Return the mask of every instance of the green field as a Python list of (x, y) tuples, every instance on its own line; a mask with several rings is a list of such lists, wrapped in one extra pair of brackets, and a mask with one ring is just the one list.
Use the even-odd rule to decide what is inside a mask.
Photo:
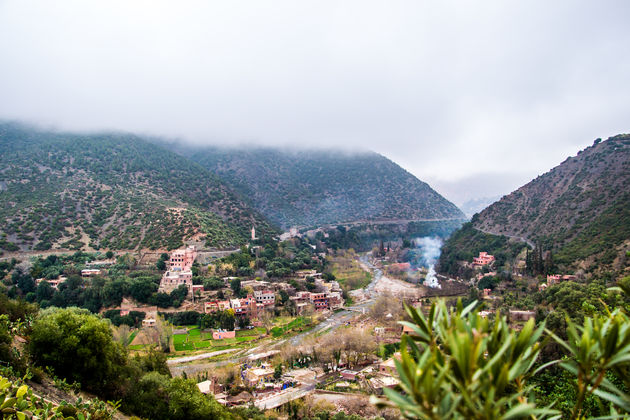
[[(185, 327), (188, 333), (173, 335), (173, 344), (176, 352), (180, 352), (200, 350), (211, 350), (209, 351), (221, 350), (238, 347), (247, 347), (250, 342), (257, 340), (265, 334), (265, 328), (260, 327), (236, 331), (236, 337), (227, 339), (217, 340), (213, 340), (211, 332), (204, 332), (200, 330), (198, 326), (193, 325)], [(282, 337), (293, 332), (301, 331), (312, 326), (312, 320), (309, 318), (299, 317), (294, 319), (282, 317), (276, 319), (276, 325), (270, 331), (270, 335), (274, 338)]]
[(301, 328), (311, 326), (309, 325), (313, 322), (302, 317), (299, 317), (294, 319), (288, 323), (280, 326), (276, 326), (271, 329), (270, 332), (273, 337), (276, 338), (280, 337), (293, 330)]
[(128, 345), (132, 343), (139, 331), (137, 328), (136, 330), (132, 332), (128, 340)]
[(187, 329), (187, 334), (183, 334), (173, 335), (173, 343), (176, 351), (191, 351), (203, 349), (217, 350), (221, 350), (236, 346), (240, 344), (255, 340), (265, 333), (265, 328), (256, 328), (249, 330), (240, 330), (236, 332), (236, 337), (232, 339), (213, 340), (211, 332), (203, 332), (196, 326), (189, 326)]
[(330, 264), (330, 270), (344, 290), (354, 290), (364, 288), (371, 282), (372, 278), (370, 273), (362, 269), (359, 263), (357, 254), (352, 251), (341, 251), (335, 256), (328, 256), (327, 259)]

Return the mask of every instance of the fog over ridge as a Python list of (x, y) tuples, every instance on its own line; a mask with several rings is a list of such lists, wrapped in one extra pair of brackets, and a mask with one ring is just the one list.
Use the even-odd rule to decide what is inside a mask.
[(629, 3), (624, 1), (490, 2), (479, 4), (445, 1), (438, 4), (427, 2), (318, 1), (290, 2), (147, 2), (17, 1), (0, 1), (0, 118), (30, 122), (72, 131), (120, 130), (141, 135), (175, 138), (194, 144), (286, 146), (374, 150), (397, 163), (459, 205), (468, 199), (506, 194), (592, 143), (594, 139), (629, 131), (630, 98), (630, 58)]

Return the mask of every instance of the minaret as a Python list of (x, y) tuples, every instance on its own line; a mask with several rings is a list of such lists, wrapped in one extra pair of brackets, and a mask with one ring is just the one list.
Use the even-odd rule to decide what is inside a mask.
[(256, 227), (252, 226), (251, 233), (251, 240), (255, 240), (257, 239), (256, 236), (255, 228)]

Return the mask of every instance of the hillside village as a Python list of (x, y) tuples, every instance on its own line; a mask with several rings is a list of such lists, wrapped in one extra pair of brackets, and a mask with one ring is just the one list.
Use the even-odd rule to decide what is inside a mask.
[(5, 261), (2, 266), (15, 282), (11, 291), (43, 307), (76, 305), (89, 308), (110, 321), (114, 335), (132, 354), (141, 355), (159, 348), (167, 354), (166, 364), (172, 376), (192, 379), (201, 393), (209, 395), (221, 405), (236, 409), (252, 406), (261, 411), (286, 409), (294, 401), (306, 399), (312, 404), (329, 404), (333, 411), (374, 415), (379, 413), (366, 402), (369, 395), (382, 395), (386, 389), (396, 389), (400, 384), (393, 360), (400, 360), (401, 335), (416, 336), (415, 330), (398, 322), (411, 319), (403, 310), (402, 301), (426, 315), (435, 299), (441, 296), (452, 306), (459, 297), (466, 303), (476, 300), (482, 303), (475, 312), (483, 319), (494, 320), (498, 309), (506, 315), (511, 329), (518, 331), (548, 312), (547, 302), (558, 287), (579, 288), (580, 277), (544, 263), (551, 255), (527, 248), (522, 242), (512, 258), (492, 253), (490, 246), (458, 262), (457, 277), (438, 275), (439, 289), (429, 287), (424, 283), (429, 270), (417, 261), (416, 241), (398, 241), (375, 244), (371, 251), (359, 254), (326, 246), (339, 240), (339, 228), (291, 229), (280, 237), (268, 239), (259, 238), (253, 228), (247, 246), (219, 253), (201, 248), (197, 242), (169, 251), (158, 250), (142, 255), (115, 252), (66, 254), (31, 258), (31, 262)]

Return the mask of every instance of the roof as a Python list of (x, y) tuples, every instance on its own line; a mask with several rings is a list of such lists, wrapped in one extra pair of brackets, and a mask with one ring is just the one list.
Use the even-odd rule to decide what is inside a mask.
[(232, 403), (245, 402), (252, 400), (253, 398), (252, 394), (246, 391), (242, 391), (242, 392), (235, 396), (231, 396), (227, 397), (227, 401), (228, 401)]
[(200, 391), (201, 392), (205, 394), (210, 393), (210, 388), (212, 384), (212, 382), (213, 381), (207, 380), (197, 384), (198, 387)]
[(382, 362), (378, 365), (385, 367), (395, 368), (395, 363), (394, 358), (390, 358), (385, 361)]
[(271, 350), (266, 352), (250, 355), (248, 358), (248, 360), (252, 361), (271, 356), (281, 353), (280, 352), (279, 350)]
[(379, 388), (389, 387), (397, 385), (400, 382), (397, 378), (389, 376), (381, 375), (382, 376), (375, 377), (370, 379), (370, 382), (373, 387), (378, 389)]
[(264, 376), (275, 373), (274, 372), (274, 369), (266, 368), (254, 368), (256, 369), (251, 369), (248, 371), (257, 376)]

